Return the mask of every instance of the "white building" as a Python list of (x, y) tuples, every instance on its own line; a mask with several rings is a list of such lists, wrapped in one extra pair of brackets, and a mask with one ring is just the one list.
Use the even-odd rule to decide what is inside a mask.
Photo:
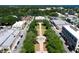
[(66, 17), (66, 21), (67, 19), (70, 20), (71, 23), (75, 25), (77, 25), (79, 21), (79, 18), (75, 15), (69, 15)]
[(66, 18), (73, 19), (78, 17), (74, 15), (73, 15), (68, 15), (68, 17)]
[[(0, 50), (1, 48), (0, 52), (2, 49), (2, 52), (11, 52), (13, 47), (12, 47), (16, 40), (17, 40), (18, 40), (19, 36), (21, 38), (19, 33), (21, 32), (19, 30), (9, 29), (11, 30), (6, 30), (6, 31), (0, 34)], [(17, 42), (18, 42), (19, 41), (17, 41)], [(17, 45), (17, 44), (16, 43), (16, 45)], [(15, 47), (15, 46), (14, 45), (14, 47)], [(8, 51), (5, 51), (6, 50)]]
[[(4, 49), (8, 49), (8, 52), (11, 52), (13, 47), (15, 48), (17, 46), (17, 44), (14, 47), (13, 44), (15, 43), (16, 40), (17, 42), (20, 41), (19, 38), (21, 39), (19, 32), (20, 33), (20, 31), (17, 31), (17, 30), (12, 30), (14, 32), (10, 34), (8, 37), (5, 36), (5, 38), (6, 40), (4, 42), (1, 46)], [(8, 33), (7, 34), (8, 35)], [(18, 41), (17, 41), (18, 40)]]
[(51, 20), (51, 23), (59, 30), (60, 29), (61, 30), (63, 25), (69, 25), (69, 23), (63, 20), (57, 19), (59, 20)]
[(27, 25), (26, 22), (27, 21), (18, 21), (20, 22), (16, 22), (15, 25), (14, 23), (11, 29), (4, 30), (4, 31), (0, 33), (0, 52), (11, 52), (15, 49), (22, 38), (23, 37), (26, 35), (24, 34), (26, 31), (27, 27), (29, 23), (29, 21)]
[(46, 9), (39, 8), (40, 11), (45, 11)]
[(16, 22), (15, 24), (13, 24), (12, 28), (23, 29), (25, 27), (26, 23), (26, 21), (20, 21)]
[(45, 17), (41, 16), (37, 16), (36, 18), (35, 16), (35, 20), (45, 20)]
[[(0, 30), (0, 52), (3, 52), (1, 53), (6, 52), (4, 53), (8, 52), (6, 53), (10, 52), (13, 52), (17, 47), (21, 39), (22, 41), (25, 37), (26, 36), (26, 32), (29, 28), (30, 23), (33, 21), (34, 17), (33, 16), (32, 20), (28, 21), (22, 20), (24, 21), (19, 21), (14, 24), (13, 24), (12, 28), (4, 29)], [(27, 23), (26, 24), (26, 22), (27, 22)]]
[(62, 28), (62, 34), (64, 38), (65, 36), (65, 40), (67, 44), (71, 50), (75, 50), (75, 51), (79, 52), (79, 29), (77, 27), (69, 25), (64, 25)]
[[(11, 30), (7, 30), (7, 31), (2, 33), (0, 36), (0, 52), (10, 52), (12, 51), (17, 47), (18, 43), (21, 39), (23, 35), (24, 34), (20, 34), (22, 33), (18, 30), (16, 29), (9, 29)], [(7, 50), (8, 51), (6, 51), (6, 50)]]

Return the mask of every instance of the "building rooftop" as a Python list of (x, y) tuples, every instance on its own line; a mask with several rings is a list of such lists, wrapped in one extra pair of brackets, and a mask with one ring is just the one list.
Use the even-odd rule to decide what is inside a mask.
[(68, 15), (68, 17), (66, 18), (72, 19), (76, 19), (78, 17), (74, 15)]
[(65, 25), (62, 27), (64, 27), (75, 37), (79, 40), (79, 29), (74, 29), (76, 28), (70, 25)]
[(34, 18), (37, 20), (42, 20), (46, 18), (42, 16), (38, 16)]
[(52, 20), (54, 23), (60, 25), (65, 24), (69, 24), (69, 23), (63, 20)]
[(12, 27), (22, 27), (23, 25), (26, 21), (21, 21), (17, 22), (15, 24), (14, 23)]
[(9, 36), (15, 31), (11, 29), (9, 30), (4, 31), (6, 32), (0, 33), (0, 45), (2, 45), (9, 37)]
[(20, 32), (15, 30), (9, 37), (2, 45), (2, 47), (7, 48), (5, 47), (10, 47), (13, 42), (16, 38), (16, 37), (19, 33)]
[(62, 26), (65, 25), (71, 25), (69, 23), (63, 20), (51, 20), (51, 22), (52, 22), (60, 29), (62, 29)]

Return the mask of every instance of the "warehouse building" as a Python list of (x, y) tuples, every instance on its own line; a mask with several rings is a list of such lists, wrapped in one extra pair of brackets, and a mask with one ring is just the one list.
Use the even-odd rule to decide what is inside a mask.
[[(6, 40), (2, 42), (2, 44), (0, 45), (3, 51), (3, 52), (11, 52), (11, 51), (13, 47), (16, 47), (17, 46), (17, 44), (15, 46), (12, 45), (15, 43), (16, 40), (18, 40), (20, 41), (18, 38), (20, 37), (21, 40), (21, 38), (19, 33), (21, 32), (12, 29), (9, 32), (7, 32), (7, 36), (5, 36), (4, 35), (2, 37), (4, 37), (4, 38), (2, 38), (2, 40)], [(7, 50), (7, 51), (4, 51), (4, 50)], [(10, 33), (10, 35), (8, 35)], [(11, 32), (11, 33), (10, 32)], [(5, 33), (4, 33), (5, 34)], [(18, 42), (18, 41), (17, 42)]]
[(13, 51), (17, 49), (16, 48), (20, 45), (18, 45), (23, 39), (24, 41), (24, 39), (26, 35), (26, 31), (28, 31), (30, 23), (33, 21), (34, 17), (32, 18), (30, 19), (32, 20), (25, 20), (19, 21), (14, 24), (13, 25), (11, 28), (4, 28), (0, 29), (0, 53), (6, 53), (15, 52)]
[(12, 52), (17, 46), (22, 38), (25, 34), (24, 34), (27, 28), (25, 27), (29, 24), (26, 24), (26, 21), (19, 21), (14, 24), (13, 25), (11, 29), (4, 30), (4, 31), (0, 33), (0, 52)]
[(56, 29), (60, 30), (59, 29), (61, 30), (63, 25), (69, 25), (69, 23), (63, 20), (51, 20), (51, 22), (56, 28)]

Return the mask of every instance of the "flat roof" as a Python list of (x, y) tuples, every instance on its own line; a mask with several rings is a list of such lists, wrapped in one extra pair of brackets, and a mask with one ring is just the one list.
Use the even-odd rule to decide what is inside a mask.
[(77, 16), (73, 15), (68, 15), (67, 19), (68, 18), (70, 19), (77, 18)]
[(14, 31), (10, 36), (4, 43), (3, 45), (2, 43), (2, 47), (6, 48), (4, 47), (10, 47), (14, 40), (16, 40), (16, 37), (19, 33), (19, 31)]
[(38, 20), (45, 19), (45, 17), (43, 16), (36, 16), (35, 19)]
[(70, 27), (72, 25), (64, 25), (63, 27), (67, 29), (73, 36), (79, 40), (79, 30), (75, 31), (74, 29)]
[(71, 25), (69, 23), (63, 20), (51, 20), (51, 22), (53, 22), (57, 27), (61, 29), (63, 25)]
[(14, 24), (13, 25), (12, 27), (22, 27), (22, 25), (27, 21), (19, 21)]
[(0, 34), (0, 45), (2, 45), (9, 37), (14, 31), (15, 30), (9, 29), (11, 30), (6, 30), (6, 31)]
[(52, 23), (53, 21), (56, 25), (60, 25), (69, 24), (69, 23), (63, 20), (52, 20)]

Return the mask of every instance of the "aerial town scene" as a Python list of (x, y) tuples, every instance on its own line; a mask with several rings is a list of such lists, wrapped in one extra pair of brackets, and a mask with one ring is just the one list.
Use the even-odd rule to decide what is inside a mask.
[(62, 5), (58, 6), (54, 5), (56, 6), (44, 5), (46, 6), (42, 5), (18, 5), (20, 6), (16, 5), (0, 5), (0, 53), (79, 53), (79, 6), (77, 5), (73, 6), (75, 5), (70, 6), (72, 5)]

